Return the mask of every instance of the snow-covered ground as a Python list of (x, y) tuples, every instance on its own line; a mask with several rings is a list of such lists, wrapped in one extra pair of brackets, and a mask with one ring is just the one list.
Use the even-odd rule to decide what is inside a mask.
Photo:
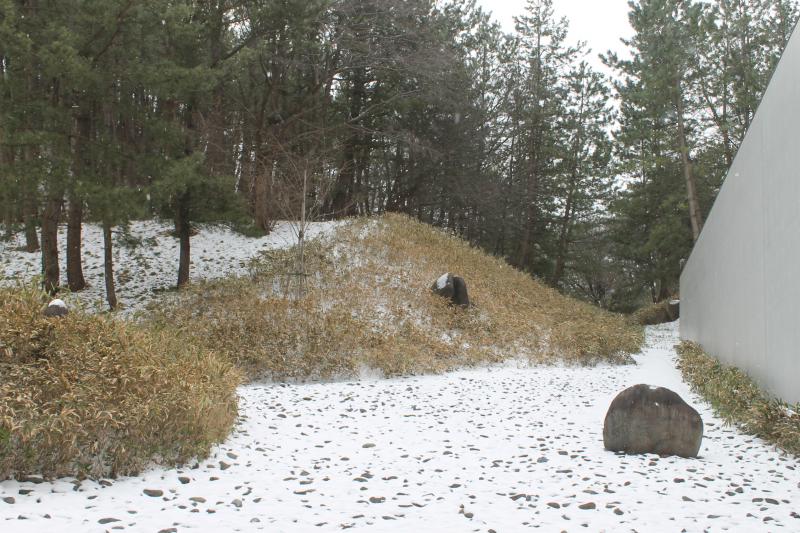
[[(114, 256), (116, 288), (122, 314), (128, 314), (141, 309), (158, 296), (159, 291), (174, 288), (177, 278), (179, 249), (177, 238), (170, 235), (173, 225), (152, 221), (137, 221), (132, 223), (127, 236), (115, 230)], [(198, 234), (191, 239), (191, 279), (196, 280), (246, 274), (249, 261), (263, 251), (287, 247), (297, 242), (296, 227), (288, 222), (280, 222), (269, 235), (259, 238), (247, 237), (220, 226), (203, 226)], [(83, 260), (84, 274), (89, 288), (66, 298), (68, 302), (77, 299), (92, 309), (105, 309), (105, 297), (102, 228), (93, 224), (85, 224), (83, 232)], [(9, 242), (0, 242), (0, 283), (25, 282), (41, 272), (41, 254), (23, 252), (24, 234), (19, 233)], [(59, 242), (62, 284), (66, 285), (66, 226), (61, 226), (59, 234)], [(333, 229), (338, 223), (312, 223), (307, 233), (307, 238), (313, 238)]]
[[(63, 480), (52, 483), (0, 482), (0, 531), (84, 531), (122, 529), (133, 531), (335, 531), (348, 528), (364, 531), (563, 531), (800, 531), (800, 474), (798, 460), (721, 423), (685, 385), (675, 367), (676, 324), (648, 328), (648, 344), (635, 366), (584, 368), (508, 366), (461, 371), (440, 376), (299, 385), (257, 384), (240, 388), (242, 417), (229, 439), (200, 464), (181, 469), (153, 469), (140, 477), (98, 482)], [(638, 382), (670, 387), (698, 409), (706, 424), (700, 459), (621, 456), (602, 449), (602, 422), (614, 394)]]

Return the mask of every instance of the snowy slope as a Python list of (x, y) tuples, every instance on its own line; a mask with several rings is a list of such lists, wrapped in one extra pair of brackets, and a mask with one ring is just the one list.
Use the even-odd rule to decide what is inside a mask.
[[(648, 329), (648, 347), (637, 357), (638, 366), (582, 368), (508, 366), (405, 379), (297, 385), (257, 384), (240, 388), (242, 416), (233, 435), (197, 468), (151, 470), (142, 476), (108, 482), (0, 483), (0, 531), (100, 531), (116, 527), (132, 531), (336, 531), (346, 528), (369, 532), (446, 531), (518, 531), (537, 528), (543, 531), (747, 531), (800, 530), (800, 476), (798, 460), (722, 424), (683, 382), (675, 366), (676, 324)], [(699, 459), (618, 456), (602, 449), (602, 424), (606, 409), (616, 392), (639, 382), (671, 387), (699, 410), (707, 427)], [(162, 496), (147, 496), (144, 489), (162, 491)]]
[[(114, 256), (118, 298), (124, 314), (139, 310), (158, 296), (156, 291), (173, 288), (176, 283), (179, 251), (177, 238), (170, 235), (172, 225), (151, 221), (136, 221), (131, 224), (130, 235), (133, 239), (124, 239), (116, 232)], [(191, 238), (191, 280), (210, 279), (247, 273), (247, 263), (261, 251), (291, 246), (298, 240), (292, 223), (280, 222), (269, 235), (259, 238), (247, 237), (220, 226), (202, 226), (199, 234)], [(89, 286), (86, 290), (71, 296), (67, 300), (76, 298), (91, 308), (105, 308), (102, 228), (93, 224), (85, 224), (83, 234), (84, 275)], [(21, 250), (24, 243), (24, 235), (19, 233), (9, 242), (0, 242), (0, 283), (13, 283), (30, 279), (41, 272), (41, 256), (39, 252), (27, 253)], [(66, 226), (61, 226), (59, 237), (62, 284), (66, 285)], [(338, 223), (312, 223), (306, 238), (312, 238), (332, 230)]]

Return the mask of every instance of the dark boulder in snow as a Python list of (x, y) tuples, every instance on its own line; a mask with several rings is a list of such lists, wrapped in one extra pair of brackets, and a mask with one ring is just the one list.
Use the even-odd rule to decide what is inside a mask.
[(605, 419), (603, 432), (604, 444), (608, 450), (633, 454), (652, 453), (662, 455), (675, 455), (683, 457), (696, 457), (699, 451), (703, 434), (703, 422), (697, 411), (687, 404), (677, 393), (665, 388), (646, 385), (636, 385), (621, 392), (612, 402)]
[(57, 317), (66, 316), (69, 312), (65, 302), (59, 299), (53, 299), (44, 310), (44, 315), (47, 317)]
[(450, 300), (453, 305), (457, 305), (463, 307), (469, 307), (470, 304), (466, 284), (463, 278), (447, 273), (438, 278), (431, 288), (434, 293)]

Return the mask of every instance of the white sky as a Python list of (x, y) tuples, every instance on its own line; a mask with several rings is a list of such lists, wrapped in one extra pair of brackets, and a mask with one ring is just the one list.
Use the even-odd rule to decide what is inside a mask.
[[(557, 17), (565, 16), (569, 19), (570, 25), (569, 40), (574, 43), (580, 40), (585, 41), (592, 50), (588, 61), (593, 65), (608, 74), (597, 55), (612, 50), (626, 58), (625, 47), (620, 41), (621, 38), (629, 38), (633, 32), (628, 21), (628, 0), (554, 0), (554, 9)], [(478, 0), (478, 4), (486, 11), (494, 13), (494, 18), (499, 21), (507, 32), (513, 32), (514, 28), (513, 16), (520, 14), (524, 11), (526, 0)]]

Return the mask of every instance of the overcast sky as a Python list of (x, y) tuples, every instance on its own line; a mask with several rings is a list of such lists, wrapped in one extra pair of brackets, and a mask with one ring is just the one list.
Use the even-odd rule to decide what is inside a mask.
[[(557, 16), (566, 16), (570, 22), (570, 33), (569, 38), (573, 43), (579, 40), (586, 41), (592, 50), (590, 63), (606, 72), (597, 56), (609, 50), (613, 50), (623, 55), (625, 48), (619, 38), (629, 38), (633, 33), (628, 21), (628, 0), (554, 0), (554, 7)], [(513, 16), (523, 13), (526, 0), (478, 0), (478, 4), (494, 14), (495, 19), (501, 23), (506, 31), (510, 32), (514, 30)]]

